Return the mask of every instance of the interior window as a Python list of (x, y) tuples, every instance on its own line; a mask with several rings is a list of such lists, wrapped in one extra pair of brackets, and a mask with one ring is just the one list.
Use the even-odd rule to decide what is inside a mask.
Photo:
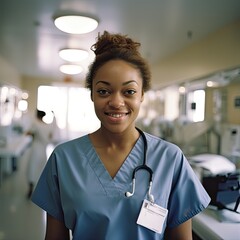
[(190, 121), (197, 122), (204, 121), (205, 115), (205, 91), (203, 90), (194, 90), (196, 91), (192, 91), (187, 94), (187, 100), (186, 104), (187, 104), (186, 108), (187, 112), (187, 117)]
[(53, 111), (56, 121), (56, 122), (61, 131), (61, 137), (65, 139), (70, 139), (93, 131), (100, 127), (100, 123), (98, 119), (95, 114), (93, 102), (91, 100), (90, 95), (90, 91), (85, 88), (76, 87), (40, 86), (38, 89), (38, 100), (37, 105), (38, 109), (43, 110), (51, 115)]

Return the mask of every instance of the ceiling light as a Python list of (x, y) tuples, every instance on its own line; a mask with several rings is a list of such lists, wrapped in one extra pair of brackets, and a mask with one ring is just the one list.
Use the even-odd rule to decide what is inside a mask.
[(95, 19), (90, 17), (78, 15), (76, 14), (68, 14), (66, 15), (59, 15), (54, 17), (54, 23), (58, 29), (59, 29), (64, 32), (72, 34), (81, 34), (88, 33), (96, 29), (98, 25), (98, 21)]
[(179, 88), (179, 92), (180, 94), (184, 94), (186, 92), (186, 88), (184, 86), (180, 86)]
[(18, 103), (18, 109), (23, 112), (27, 110), (28, 106), (28, 102), (25, 100), (20, 100)]
[(214, 86), (214, 82), (210, 81), (207, 81), (207, 86), (209, 87), (213, 87)]
[(65, 65), (61, 65), (59, 69), (61, 72), (66, 74), (73, 75), (81, 73), (83, 70), (83, 69), (80, 65), (68, 64), (63, 64)]
[(61, 49), (59, 52), (59, 56), (64, 60), (71, 62), (79, 62), (87, 58), (89, 54), (87, 51), (79, 49), (72, 49), (68, 48), (70, 49)]

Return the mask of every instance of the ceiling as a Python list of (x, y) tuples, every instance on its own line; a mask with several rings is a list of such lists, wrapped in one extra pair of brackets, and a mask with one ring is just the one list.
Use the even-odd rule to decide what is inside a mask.
[[(20, 74), (38, 77), (44, 77), (60, 80), (65, 76), (59, 72), (59, 66), (65, 62), (58, 57), (58, 50), (67, 47), (83, 48), (90, 51), (90, 56), (88, 60), (81, 63), (86, 71), (74, 77), (80, 81), (84, 79), (89, 63), (93, 60), (94, 56), (89, 49), (96, 39), (97, 35), (105, 30), (112, 32), (127, 34), (142, 43), (142, 53), (152, 64), (196, 41), (201, 40), (209, 34), (240, 18), (240, 0), (208, 0), (206, 1), (196, 0), (87, 0), (83, 1), (65, 0), (1, 0), (0, 5), (0, 55), (20, 72)], [(54, 26), (52, 16), (62, 10), (72, 10), (82, 12), (96, 16), (100, 21), (98, 28), (93, 32), (82, 35), (72, 35), (64, 33), (59, 30)]]

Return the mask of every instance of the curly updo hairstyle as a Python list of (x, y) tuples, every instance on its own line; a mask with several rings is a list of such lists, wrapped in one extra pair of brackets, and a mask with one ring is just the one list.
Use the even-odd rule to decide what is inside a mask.
[(125, 35), (117, 34), (111, 34), (106, 31), (101, 35), (99, 35), (96, 44), (92, 45), (91, 49), (96, 55), (94, 62), (90, 65), (88, 73), (86, 79), (86, 87), (92, 91), (92, 85), (93, 79), (95, 75), (99, 68), (107, 62), (111, 60), (122, 60), (127, 62), (131, 64), (138, 69), (140, 73), (143, 80), (143, 93), (150, 89), (151, 85), (151, 75), (149, 65), (141, 55), (139, 51), (140, 43), (134, 41), (130, 38)]

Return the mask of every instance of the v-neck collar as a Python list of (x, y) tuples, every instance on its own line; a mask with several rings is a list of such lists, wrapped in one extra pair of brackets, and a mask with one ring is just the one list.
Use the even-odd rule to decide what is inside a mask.
[(103, 187), (108, 195), (115, 196), (124, 195), (127, 188), (128, 190), (129, 185), (132, 181), (132, 173), (135, 168), (143, 163), (143, 140), (140, 136), (130, 152), (120, 168), (114, 178), (112, 178), (99, 157), (88, 135), (87, 136), (87, 140), (89, 144), (89, 148), (86, 154), (88, 159), (89, 164)]

